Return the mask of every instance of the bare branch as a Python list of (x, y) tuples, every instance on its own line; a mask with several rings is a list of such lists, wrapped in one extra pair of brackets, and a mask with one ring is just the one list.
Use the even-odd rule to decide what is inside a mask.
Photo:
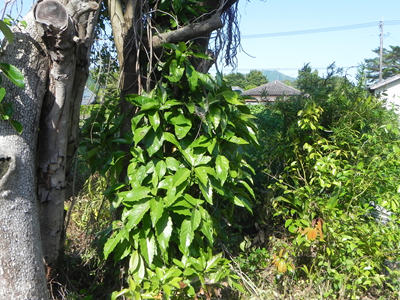
[(153, 48), (160, 48), (163, 43), (176, 43), (182, 41), (188, 41), (195, 38), (201, 37), (212, 32), (213, 31), (223, 27), (223, 23), (221, 21), (219, 14), (214, 14), (211, 18), (206, 20), (199, 23), (193, 24), (177, 29), (173, 31), (163, 33), (159, 35), (153, 37)]

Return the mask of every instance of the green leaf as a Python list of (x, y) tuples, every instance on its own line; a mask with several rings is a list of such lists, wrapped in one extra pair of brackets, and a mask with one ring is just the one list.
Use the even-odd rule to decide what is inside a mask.
[(156, 131), (158, 128), (161, 122), (160, 117), (157, 111), (153, 111), (148, 113), (148, 117), (151, 125), (154, 131)]
[(192, 124), (191, 120), (187, 119), (183, 114), (179, 114), (179, 115), (170, 119), (169, 122), (174, 125), (175, 133), (178, 139), (181, 139), (185, 137), (190, 130), (192, 126)]
[[(198, 79), (197, 72), (192, 65), (188, 64), (186, 66), (186, 76), (188, 80), (189, 86), (191, 91), (193, 91), (197, 88), (198, 84)], [(194, 110), (194, 106), (193, 104), (193, 108)]]
[(178, 170), (175, 174), (173, 178), (173, 187), (177, 187), (178, 186), (184, 182), (187, 181), (190, 176), (191, 172), (189, 169), (185, 168), (180, 168), (182, 169), (178, 169)]
[[(173, 50), (177, 50), (178, 48), (178, 46), (172, 43), (165, 43), (161, 45), (164, 46), (162, 47)], [(169, 2), (164, 2), (167, 3)]]
[(0, 69), (8, 79), (16, 85), (21, 88), (24, 88), (25, 86), (24, 77), (20, 70), (18, 69), (14, 66), (10, 64), (6, 63), (0, 63)]
[(214, 127), (214, 129), (217, 129), (221, 121), (221, 109), (219, 107), (213, 106), (212, 106), (210, 110), (209, 117), (210, 118), (212, 123)]
[(191, 128), (191, 123), (190, 125), (186, 124), (179, 124), (174, 126), (175, 133), (178, 139), (183, 139), (189, 132)]
[[(180, 51), (181, 53), (182, 51), (182, 53), (187, 51), (187, 46), (185, 42), (179, 42), (178, 46)], [(178, 1), (180, 0), (176, 0)]]
[(150, 232), (149, 236), (144, 239), (141, 239), (140, 242), (140, 251), (144, 259), (147, 263), (149, 265), (151, 265), (153, 261), (154, 256), (156, 252), (156, 243), (155, 238), (152, 232)]
[(229, 138), (221, 137), (224, 139), (232, 143), (244, 145), (242, 144), (250, 144), (247, 141), (240, 137), (234, 136), (233, 136)]
[(204, 196), (205, 200), (212, 205), (213, 203), (213, 192), (212, 187), (209, 181), (206, 185), (203, 185), (200, 181), (199, 186), (201, 191), (203, 196)]
[(184, 197), (185, 199), (191, 206), (192, 207), (200, 205), (205, 202), (204, 201), (204, 200), (199, 199), (195, 198), (190, 195), (186, 193), (185, 193)]
[(207, 221), (204, 220), (204, 217), (201, 223), (200, 230), (208, 240), (211, 245), (212, 245), (214, 241), (213, 238), (213, 225), (211, 222)]
[(110, 237), (107, 241), (104, 246), (103, 253), (104, 253), (105, 259), (107, 259), (110, 253), (114, 250), (117, 245), (121, 240), (123, 236), (123, 232), (121, 231), (120, 230), (117, 234), (112, 237)]
[(142, 96), (140, 96), (136, 94), (125, 95), (125, 100), (129, 101), (130, 102), (136, 106), (142, 107), (144, 105), (148, 103), (156, 103), (153, 98)]
[(132, 132), (136, 132), (135, 131), (140, 122), (143, 118), (145, 115), (145, 113), (141, 112), (137, 113), (131, 120), (131, 124), (132, 124), (131, 128)]
[[(210, 156), (206, 156), (202, 154), (200, 155), (198, 155), (195, 160), (194, 165), (195, 166), (201, 165), (205, 165), (212, 160), (212, 157)], [(215, 175), (215, 174), (214, 170), (209, 170), (209, 174)]]
[(145, 273), (145, 269), (144, 262), (142, 257), (138, 252), (137, 250), (132, 253), (129, 263), (129, 271), (133, 276), (134, 274), (134, 278), (140, 282), (141, 282), (144, 277)]
[(164, 292), (166, 297), (168, 298), (166, 299), (170, 299), (171, 293), (172, 295), (171, 287), (169, 285), (165, 284), (163, 285), (161, 286), (163, 287), (161, 287)]
[(19, 122), (15, 120), (11, 119), (10, 122), (13, 127), (17, 132), (19, 134), (21, 134), (23, 130), (23, 125)]
[(166, 163), (162, 160), (161, 160), (156, 164), (156, 168), (155, 168), (157, 175), (160, 181), (163, 178), (166, 173), (167, 167)]
[(213, 256), (212, 257), (212, 258), (207, 260), (207, 264), (205, 270), (205, 272), (209, 271), (216, 266), (220, 261), (222, 256), (222, 252), (217, 254)]
[(169, 241), (171, 237), (173, 228), (173, 223), (171, 218), (168, 213), (164, 211), (162, 216), (159, 220), (156, 225), (156, 228), (157, 240), (159, 244), (162, 251), (165, 252), (167, 251), (169, 245)]
[(194, 232), (192, 229), (191, 225), (191, 221), (186, 219), (186, 220), (183, 221), (182, 224), (180, 231), (180, 247), (183, 252), (183, 254), (188, 254), (189, 250), (189, 246), (190, 246), (193, 240), (194, 236)]
[(225, 98), (225, 100), (229, 103), (235, 105), (243, 105), (243, 103), (242, 102), (238, 100), (238, 94), (236, 92), (232, 91), (225, 91), (220, 94)]
[(20, 22), (21, 26), (24, 28), (28, 27), (27, 26), (27, 22), (23, 20), (21, 21)]
[[(119, 193), (118, 194), (119, 197), (123, 198), (123, 202), (131, 202), (140, 200), (145, 198), (150, 192), (151, 191), (150, 188), (143, 186), (142, 186), (134, 189), (135, 190), (121, 192)], [(118, 188), (120, 188), (119, 184), (115, 186)]]
[(215, 168), (218, 179), (220, 179), (221, 185), (223, 185), (227, 178), (229, 169), (229, 161), (226, 157), (222, 155), (218, 155), (216, 159), (216, 161)]
[(153, 226), (154, 227), (155, 227), (157, 223), (162, 216), (164, 211), (164, 205), (162, 201), (160, 201), (156, 198), (152, 198), (150, 201), (150, 215)]
[(180, 144), (176, 138), (172, 133), (168, 132), (164, 132), (164, 139), (169, 142), (176, 146), (180, 151), (182, 150)]
[(192, 102), (186, 102), (185, 105), (189, 111), (189, 113), (193, 114), (195, 111), (195, 104)]
[(6, 92), (5, 88), (1, 87), (0, 88), (0, 103), (2, 101), (6, 93)]
[(199, 226), (201, 222), (202, 216), (201, 218), (201, 214), (199, 210), (195, 208), (193, 208), (191, 216), (191, 227), (194, 232)]
[(243, 180), (240, 180), (239, 183), (242, 184), (253, 198), (254, 199), (255, 199), (255, 195), (253, 190), (248, 183)]
[(165, 110), (169, 109), (174, 106), (181, 105), (184, 103), (175, 99), (171, 99), (173, 100), (169, 100), (165, 102), (165, 104), (160, 107), (160, 110)]
[(160, 103), (156, 102), (151, 102), (143, 104), (142, 108), (141, 106), (141, 111), (145, 111), (149, 110), (158, 109), (160, 108)]
[(7, 40), (10, 44), (13, 42), (14, 38), (14, 36), (11, 30), (4, 21), (0, 20), (0, 29), (3, 34)]
[(148, 200), (142, 200), (142, 201), (135, 203), (135, 204), (132, 208), (128, 210), (122, 215), (122, 219), (125, 220), (127, 219), (128, 221), (126, 224), (126, 228), (129, 230), (133, 229), (142, 219), (144, 215), (150, 208), (150, 201)]
[(162, 128), (158, 128), (158, 129), (155, 133), (152, 129), (150, 132), (146, 137), (145, 139), (145, 143), (146, 149), (149, 155), (150, 156), (151, 156), (159, 150), (162, 146), (164, 142), (164, 135), (162, 130), (160, 129)]
[(157, 172), (153, 172), (151, 182), (153, 186), (152, 193), (155, 197), (156, 196), (158, 192), (158, 188), (159, 180)]
[(145, 137), (151, 128), (151, 126), (144, 126), (137, 128), (134, 132), (134, 138), (135, 146), (137, 146), (140, 141)]
[(173, 171), (177, 171), (178, 170), (180, 166), (180, 162), (174, 158), (172, 157), (167, 157), (166, 160), (166, 166), (169, 170)]
[(184, 73), (184, 69), (179, 65), (178, 66), (177, 59), (176, 61), (175, 59), (171, 61), (169, 68), (169, 76), (164, 76), (171, 82), (176, 82), (180, 81)]
[(209, 181), (208, 174), (214, 172), (214, 171), (211, 167), (207, 167), (201, 166), (199, 167), (197, 167), (194, 169), (196, 177), (197, 178), (201, 181), (204, 186), (206, 186), (207, 185)]
[(185, 150), (181, 151), (181, 152), (188, 163), (189, 161), (190, 166), (195, 166), (195, 162), (198, 155), (194, 155), (193, 153), (193, 149), (191, 147), (187, 147)]
[(234, 197), (234, 204), (238, 206), (247, 208), (250, 212), (252, 212), (251, 205), (248, 201), (248, 200), (243, 197), (244, 196), (238, 195)]
[(216, 84), (211, 75), (198, 72), (197, 75), (200, 80), (208, 90), (213, 90), (216, 86)]

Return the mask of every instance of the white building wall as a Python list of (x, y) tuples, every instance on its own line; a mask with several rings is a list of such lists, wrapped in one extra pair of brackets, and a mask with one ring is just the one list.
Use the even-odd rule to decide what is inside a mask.
[(393, 103), (396, 107), (397, 105), (397, 110), (400, 110), (400, 84), (399, 80), (392, 82), (375, 90), (375, 94), (380, 94), (382, 99), (386, 99), (388, 103), (387, 102), (388, 107), (391, 107)]

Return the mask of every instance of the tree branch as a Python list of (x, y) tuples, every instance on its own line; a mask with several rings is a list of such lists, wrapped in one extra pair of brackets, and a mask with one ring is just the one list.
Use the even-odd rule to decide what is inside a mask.
[(192, 24), (175, 30), (173, 31), (167, 32), (154, 36), (152, 46), (156, 49), (161, 47), (163, 43), (176, 43), (182, 41), (188, 41), (195, 38), (203, 36), (213, 31), (223, 27), (223, 24), (220, 18), (220, 14), (214, 14), (211, 18), (196, 24)]
[(117, 51), (118, 59), (121, 66), (124, 62), (123, 49), (124, 42), (123, 38), (123, 34), (125, 25), (125, 21), (123, 13), (121, 1), (119, 0), (108, 0), (108, 5), (110, 18), (115, 44)]

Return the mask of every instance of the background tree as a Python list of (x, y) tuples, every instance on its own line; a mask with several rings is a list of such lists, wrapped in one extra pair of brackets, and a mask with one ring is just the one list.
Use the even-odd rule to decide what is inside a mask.
[(247, 74), (245, 75), (246, 81), (246, 86), (245, 88), (246, 90), (260, 86), (264, 84), (268, 83), (268, 79), (264, 76), (262, 72), (257, 70), (252, 70)]
[(244, 74), (240, 73), (231, 73), (224, 76), (224, 79), (227, 80), (228, 84), (233, 87), (236, 86), (241, 87), (239, 88), (245, 89), (246, 83), (246, 78)]
[[(383, 60), (382, 71), (382, 78), (385, 79), (395, 75), (400, 74), (400, 46), (390, 46), (389, 45), (390, 49), (383, 48), (383, 55), (382, 62)], [(378, 56), (374, 58), (369, 59), (365, 59), (365, 63), (367, 72), (367, 78), (372, 82), (376, 82), (379, 78), (379, 71), (380, 57), (379, 59), (380, 49), (378, 48), (372, 51)]]
[(264, 76), (262, 72), (257, 70), (251, 70), (248, 74), (236, 73), (232, 73), (224, 76), (224, 79), (226, 79), (229, 85), (234, 86), (238, 86), (245, 90), (247, 90), (268, 83), (268, 80), (266, 76)]

